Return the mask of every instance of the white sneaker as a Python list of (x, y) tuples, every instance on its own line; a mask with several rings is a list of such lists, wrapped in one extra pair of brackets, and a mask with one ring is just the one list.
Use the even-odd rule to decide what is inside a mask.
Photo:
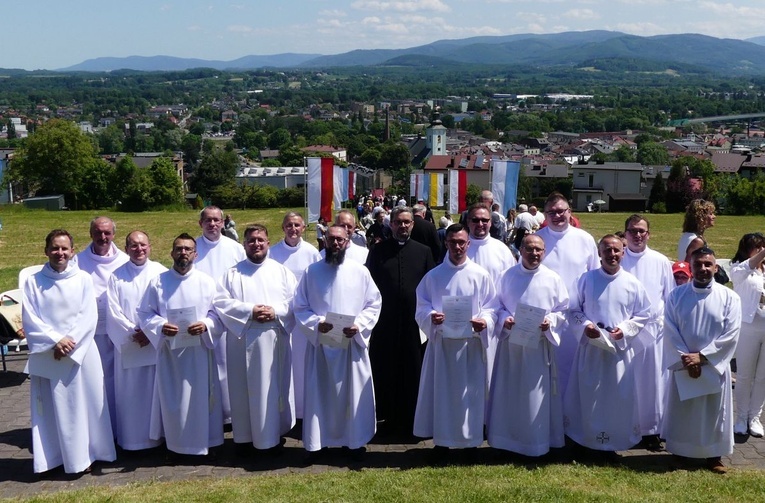
[(758, 417), (756, 417), (749, 421), (749, 431), (751, 436), (759, 438), (765, 436), (765, 430)]
[(747, 433), (747, 424), (746, 420), (742, 419), (737, 419), (734, 424), (734, 434), (739, 435), (746, 435)]

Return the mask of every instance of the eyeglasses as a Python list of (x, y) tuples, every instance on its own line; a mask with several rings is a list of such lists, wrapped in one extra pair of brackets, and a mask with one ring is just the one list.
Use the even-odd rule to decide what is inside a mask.
[(490, 221), (490, 219), (483, 218), (479, 218), (473, 217), (475, 218), (471, 218), (472, 223), (489, 223)]
[(545, 211), (545, 214), (549, 216), (557, 216), (565, 214), (566, 212), (570, 210), (570, 208), (564, 208), (566, 209), (552, 210)]
[(329, 242), (336, 242), (341, 243), (347, 241), (347, 238), (341, 237), (331, 236), (327, 236), (326, 239)]
[(639, 229), (631, 228), (626, 231), (634, 235), (641, 235), (648, 234), (649, 231), (646, 229)]

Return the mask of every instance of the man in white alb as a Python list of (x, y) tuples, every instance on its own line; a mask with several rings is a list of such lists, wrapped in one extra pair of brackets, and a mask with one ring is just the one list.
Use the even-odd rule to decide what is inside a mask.
[[(366, 263), (368, 252), (366, 245), (362, 246), (353, 241), (352, 237), (356, 234), (356, 222), (355, 217), (351, 211), (347, 210), (340, 210), (336, 215), (334, 225), (343, 227), (350, 237), (346, 246), (345, 257), (363, 265)], [(321, 258), (324, 259), (326, 255), (326, 250), (321, 250)]]
[[(306, 227), (303, 217), (299, 213), (289, 212), (283, 217), (282, 228), (284, 235), (284, 239), (269, 248), (269, 257), (287, 267), (295, 276), (298, 284), (309, 265), (322, 260), (322, 257), (317, 248), (305, 241), (302, 237)], [(285, 328), (289, 332), (291, 337), (293, 386), (295, 403), (295, 415), (297, 419), (302, 419), (304, 368), (305, 370), (305, 354), (307, 342), (306, 334), (302, 330), (300, 326), (296, 325), (291, 308), (289, 314), (283, 319)]]
[(569, 312), (572, 328), (580, 332), (579, 343), (574, 356), (572, 371), (564, 399), (564, 423), (566, 435), (580, 445), (595, 451), (606, 451), (606, 457), (615, 458), (615, 451), (629, 449), (640, 441), (636, 386), (632, 363), (634, 339), (650, 318), (650, 301), (639, 281), (620, 266), (624, 251), (621, 239), (610, 234), (603, 237), (598, 245), (602, 267), (583, 274), (579, 279), (575, 296), (578, 305)]
[[(378, 319), (382, 302), (380, 293), (366, 267), (345, 257), (349, 235), (344, 227), (333, 225), (327, 229), (327, 246), (325, 259), (309, 266), (298, 287), (293, 304), (297, 323), (303, 327), (309, 339), (305, 359), (305, 372), (303, 442), (308, 454), (306, 462), (313, 463), (324, 447), (348, 447), (356, 459), (363, 455), (364, 447), (375, 434), (376, 422), (371, 363), (368, 348), (371, 332)], [(331, 322), (337, 318), (344, 326), (336, 326)]]
[(487, 272), (468, 258), (467, 251), (471, 243), (466, 227), (460, 224), (454, 224), (446, 230), (447, 257), (441, 264), (428, 272), (417, 287), (417, 306), (415, 318), (428, 339), (422, 369), (413, 433), (419, 437), (432, 438), (439, 451), (445, 448), (468, 448), (480, 446), (483, 440), (487, 382), (486, 377), (486, 351), (489, 335), (494, 330), (496, 306), (494, 282)]
[[(734, 429), (731, 374), (729, 364), (734, 355), (741, 324), (741, 300), (734, 291), (713, 281), (717, 266), (714, 252), (705, 246), (691, 254), (693, 281), (674, 289), (667, 300), (665, 311), (664, 352), (665, 363), (672, 373), (672, 381), (667, 388), (667, 405), (663, 425), (663, 433), (666, 440), (666, 449), (678, 457), (705, 459), (708, 469), (720, 474), (728, 472), (720, 457), (732, 454), (734, 445)], [(684, 401), (678, 391), (681, 384), (673, 381), (701, 380), (702, 384), (696, 393), (689, 393)], [(695, 387), (686, 385), (685, 391)]]
[(151, 438), (158, 439), (164, 434), (167, 448), (174, 453), (190, 455), (208, 455), (208, 448), (223, 444), (223, 426), (220, 385), (216, 372), (213, 350), (222, 330), (220, 321), (211, 309), (216, 289), (215, 282), (207, 275), (195, 269), (196, 245), (192, 237), (184, 232), (174, 240), (172, 250), (173, 268), (151, 279), (138, 311), (140, 327), (158, 351), (151, 426)]
[[(224, 225), (224, 220), (222, 210), (214, 206), (208, 206), (200, 212), (199, 224), (203, 233), (196, 241), (197, 247), (195, 269), (208, 275), (217, 283), (228, 269), (246, 258), (242, 245), (231, 239), (223, 239), (222, 229)], [(228, 389), (228, 380), (226, 372), (227, 344), (227, 338), (224, 332), (214, 350), (215, 357), (222, 396), (221, 406), (224, 422), (230, 424), (231, 412)]]
[(148, 236), (139, 230), (129, 233), (126, 239), (126, 251), (130, 260), (117, 269), (109, 279), (107, 289), (108, 308), (107, 313), (107, 331), (115, 349), (115, 380), (116, 436), (118, 445), (125, 450), (140, 450), (158, 446), (161, 441), (150, 437), (150, 422), (156, 363), (156, 350), (141, 329), (137, 310), (150, 280), (168, 269), (162, 265), (150, 260), (151, 247)]
[[(537, 235), (529, 234), (523, 239), (520, 250), (521, 263), (507, 270), (497, 283), (498, 317), (494, 335), (499, 340), (490, 392), (487, 420), (487, 434), (489, 445), (529, 456), (542, 456), (551, 448), (564, 447), (562, 394), (558, 386), (556, 370), (552, 351), (560, 342), (559, 328), (563, 323), (569, 302), (567, 290), (560, 276), (541, 263), (544, 256), (544, 242)], [(541, 309), (545, 312), (538, 317), (539, 327), (535, 334), (523, 337), (517, 332), (513, 334), (517, 312), (529, 312), (529, 308)]]
[(45, 472), (63, 464), (66, 473), (88, 472), (93, 461), (115, 461), (116, 455), (106, 398), (99, 350), (94, 341), (97, 318), (96, 298), (91, 277), (69, 262), (73, 255), (73, 240), (67, 230), (53, 230), (47, 235), (45, 250), (48, 261), (41, 271), (29, 277), (24, 286), (22, 300), (22, 323), (30, 352), (27, 370), (30, 375), (31, 421), (34, 473)]
[(112, 219), (105, 217), (97, 217), (90, 222), (90, 236), (92, 241), (88, 247), (76, 255), (73, 261), (81, 270), (89, 274), (92, 280), (96, 297), (98, 312), (98, 322), (96, 330), (95, 341), (99, 349), (104, 375), (104, 379), (113, 431), (116, 431), (116, 415), (114, 391), (114, 346), (107, 333), (106, 323), (107, 301), (106, 291), (109, 278), (116, 269), (128, 261), (128, 256), (113, 243), (116, 231), (116, 226)]
[[(584, 273), (600, 267), (597, 244), (589, 233), (569, 224), (571, 213), (567, 199), (560, 193), (554, 192), (548, 196), (545, 204), (546, 226), (536, 233), (545, 242), (545, 253), (544, 264), (561, 276), (569, 293), (570, 309), (576, 306), (577, 279)], [(555, 350), (555, 354), (560, 387), (565, 396), (573, 358), (582, 329), (570, 328), (571, 320), (567, 319), (566, 323), (561, 328), (561, 344)]]
[(643, 216), (635, 214), (628, 217), (625, 223), (625, 231), (627, 246), (621, 265), (624, 270), (634, 275), (644, 287), (651, 302), (651, 316), (633, 345), (635, 352), (633, 363), (637, 389), (638, 407), (643, 444), (648, 450), (657, 451), (663, 450), (660, 439), (661, 421), (663, 416), (665, 392), (669, 376), (663, 365), (663, 342), (662, 338), (665, 301), (675, 286), (671, 263), (667, 257), (647, 246), (650, 236), (649, 223)]
[(227, 361), (231, 402), (233, 438), (236, 444), (250, 444), (259, 450), (272, 449), (278, 451), (281, 446), (281, 437), (294, 426), (294, 410), (289, 335), (284, 326), (284, 320), (288, 317), (297, 283), (294, 275), (284, 266), (269, 257), (269, 243), (267, 230), (263, 225), (255, 224), (247, 227), (244, 233), (244, 245), (247, 258), (226, 272), (221, 281), (214, 303), (215, 310), (227, 330), (230, 350)]

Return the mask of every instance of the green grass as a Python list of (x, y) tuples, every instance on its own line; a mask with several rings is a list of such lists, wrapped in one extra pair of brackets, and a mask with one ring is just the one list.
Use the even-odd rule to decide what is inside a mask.
[(635, 471), (625, 468), (554, 464), (540, 467), (507, 465), (430, 468), (419, 468), (407, 470), (385, 469), (366, 469), (358, 471), (330, 471), (319, 474), (305, 474), (297, 473), (244, 477), (205, 478), (171, 483), (150, 482), (117, 487), (91, 487), (76, 491), (37, 496), (25, 501), (46, 502), (74, 502), (81, 503), (107, 501), (134, 502), (154, 501), (158, 502), (193, 501), (220, 502), (249, 501), (321, 502), (328, 501), (382, 501), (387, 502), (544, 501), (693, 502), (697, 501), (736, 502), (761, 501), (765, 490), (765, 475), (759, 472), (740, 471), (721, 476), (704, 471), (687, 471), (656, 473)]

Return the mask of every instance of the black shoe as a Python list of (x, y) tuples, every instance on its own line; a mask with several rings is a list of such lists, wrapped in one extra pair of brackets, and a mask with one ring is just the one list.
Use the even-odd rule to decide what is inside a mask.
[(319, 462), (322, 458), (324, 453), (324, 449), (316, 451), (307, 451), (303, 459), (303, 466), (310, 466)]
[(361, 447), (353, 449), (348, 448), (344, 448), (345, 451), (349, 459), (353, 462), (359, 462), (363, 461), (366, 453), (366, 447)]
[(664, 445), (659, 436), (660, 435), (649, 435), (643, 437), (642, 442), (645, 449), (652, 452), (663, 452), (665, 449)]

